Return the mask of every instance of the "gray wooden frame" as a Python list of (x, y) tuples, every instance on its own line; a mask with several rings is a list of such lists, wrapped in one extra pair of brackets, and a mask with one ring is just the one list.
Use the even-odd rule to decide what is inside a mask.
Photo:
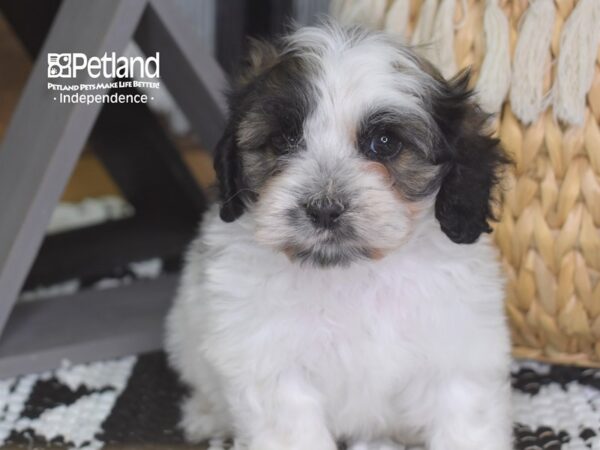
[[(212, 147), (222, 130), (225, 119), (225, 104), (223, 93), (226, 78), (216, 62), (197, 45), (186, 23), (166, 3), (159, 0), (104, 0), (100, 2), (83, 2), (79, 0), (64, 0), (39, 56), (35, 63), (0, 148), (0, 304), (0, 378), (55, 367), (63, 358), (77, 362), (116, 356), (159, 348), (161, 340), (163, 316), (173, 292), (174, 282), (171, 278), (142, 282), (138, 285), (89, 293), (80, 293), (70, 297), (17, 305), (18, 295), (44, 236), (48, 222), (101, 108), (100, 104), (62, 104), (54, 100), (55, 94), (47, 89), (47, 53), (83, 52), (88, 55), (101, 55), (105, 52), (121, 52), (133, 35), (144, 52), (161, 51), (161, 76), (206, 145)], [(82, 77), (77, 83), (91, 82)]]

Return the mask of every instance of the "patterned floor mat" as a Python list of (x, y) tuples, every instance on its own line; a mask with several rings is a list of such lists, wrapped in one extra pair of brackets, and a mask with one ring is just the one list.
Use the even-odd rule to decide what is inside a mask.
[[(163, 353), (157, 352), (111, 361), (63, 367), (55, 371), (0, 381), (0, 443), (3, 448), (69, 448), (90, 450), (104, 448), (176, 448), (186, 446), (177, 425), (179, 419), (178, 402), (185, 394), (185, 389), (178, 383), (175, 375), (168, 367)], [(530, 362), (514, 362), (512, 371), (515, 430), (515, 448), (521, 450), (600, 449), (600, 370), (553, 366)]]

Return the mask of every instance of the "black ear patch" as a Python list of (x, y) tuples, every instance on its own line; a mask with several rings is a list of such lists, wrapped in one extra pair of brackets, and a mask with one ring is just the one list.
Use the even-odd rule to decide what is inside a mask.
[(468, 89), (469, 71), (464, 71), (449, 81), (440, 81), (441, 87), (433, 104), (435, 119), (441, 134), (441, 151), (440, 158), (445, 167), (445, 174), (435, 202), (435, 214), (443, 232), (455, 243), (474, 243), (482, 233), (488, 233), (492, 231), (487, 221), (495, 219), (493, 212), (494, 188), (498, 184), (503, 167), (511, 161), (501, 147), (498, 139), (492, 138), (486, 130), (487, 115), (480, 110), (473, 100), (473, 92)]
[(218, 144), (215, 151), (214, 166), (219, 184), (219, 192), (221, 200), (220, 216), (223, 221), (228, 222), (232, 222), (242, 215), (245, 209), (243, 199), (241, 195), (243, 189), (242, 182), (242, 169), (234, 134), (229, 126)]
[(224, 133), (216, 147), (214, 157), (214, 167), (217, 177), (221, 204), (220, 213), (221, 219), (226, 222), (233, 222), (242, 215), (245, 209), (246, 194), (240, 150), (236, 141), (236, 133), (242, 112), (248, 108), (249, 98), (254, 90), (253, 84), (261, 77), (264, 72), (274, 65), (277, 57), (277, 49), (273, 46), (264, 42), (254, 40), (250, 42), (250, 50), (245, 61), (235, 79), (233, 89), (228, 93), (229, 113), (229, 121)]
[(247, 63), (242, 69), (228, 96), (229, 118), (225, 133), (216, 148), (214, 164), (219, 184), (221, 205), (220, 215), (223, 221), (232, 222), (242, 215), (245, 209), (257, 200), (260, 190), (271, 176), (277, 172), (279, 157), (282, 152), (276, 148), (274, 143), (278, 138), (296, 130), (300, 131), (310, 106), (309, 66), (305, 64), (302, 57), (292, 50), (282, 55), (277, 46), (254, 41)]

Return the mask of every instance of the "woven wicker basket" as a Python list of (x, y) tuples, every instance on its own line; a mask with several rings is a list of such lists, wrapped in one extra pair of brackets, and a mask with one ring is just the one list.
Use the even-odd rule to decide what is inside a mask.
[[(550, 107), (528, 127), (518, 120), (507, 99), (495, 123), (496, 132), (516, 163), (508, 177), (500, 222), (495, 225), (494, 238), (501, 252), (508, 279), (506, 307), (511, 326), (515, 356), (581, 365), (600, 366), (600, 76), (600, 51), (596, 55), (594, 81), (588, 93), (584, 124), (580, 126), (567, 126), (557, 121)], [(484, 12), (487, 2), (474, 0), (456, 1), (454, 23), (454, 46), (456, 65), (460, 69), (471, 65), (475, 83), (485, 55)], [(560, 38), (563, 25), (577, 4), (575, 0), (554, 0), (556, 11), (551, 45), (547, 53), (547, 68), (543, 83), (545, 93), (554, 85), (557, 58), (560, 50)], [(511, 58), (518, 40), (523, 14), (530, 5), (527, 0), (498, 0), (499, 5), (509, 21)], [(373, 1), (367, 20), (360, 20), (383, 28), (394, 1)], [(409, 40), (419, 15), (423, 0), (410, 0), (410, 13), (404, 34)]]

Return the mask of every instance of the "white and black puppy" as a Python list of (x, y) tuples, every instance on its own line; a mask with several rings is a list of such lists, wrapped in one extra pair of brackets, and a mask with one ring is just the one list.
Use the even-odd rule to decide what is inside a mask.
[(190, 248), (178, 296), (167, 322), (167, 349), (172, 363), (192, 392), (183, 406), (182, 424), (190, 440), (235, 436), (239, 450), (332, 450), (342, 441), (352, 449), (381, 450), (422, 443), (431, 450), (509, 450), (512, 441), (508, 377), (509, 341), (503, 308), (503, 279), (496, 254), (488, 235), (492, 192), (506, 158), (498, 143), (483, 130), (486, 119), (473, 102), (466, 72), (446, 82), (433, 67), (408, 48), (379, 33), (330, 25), (301, 28), (274, 45), (256, 44), (248, 70), (230, 96), (230, 121), (215, 154), (215, 165), (220, 183), (221, 205), (206, 214), (200, 235)]

